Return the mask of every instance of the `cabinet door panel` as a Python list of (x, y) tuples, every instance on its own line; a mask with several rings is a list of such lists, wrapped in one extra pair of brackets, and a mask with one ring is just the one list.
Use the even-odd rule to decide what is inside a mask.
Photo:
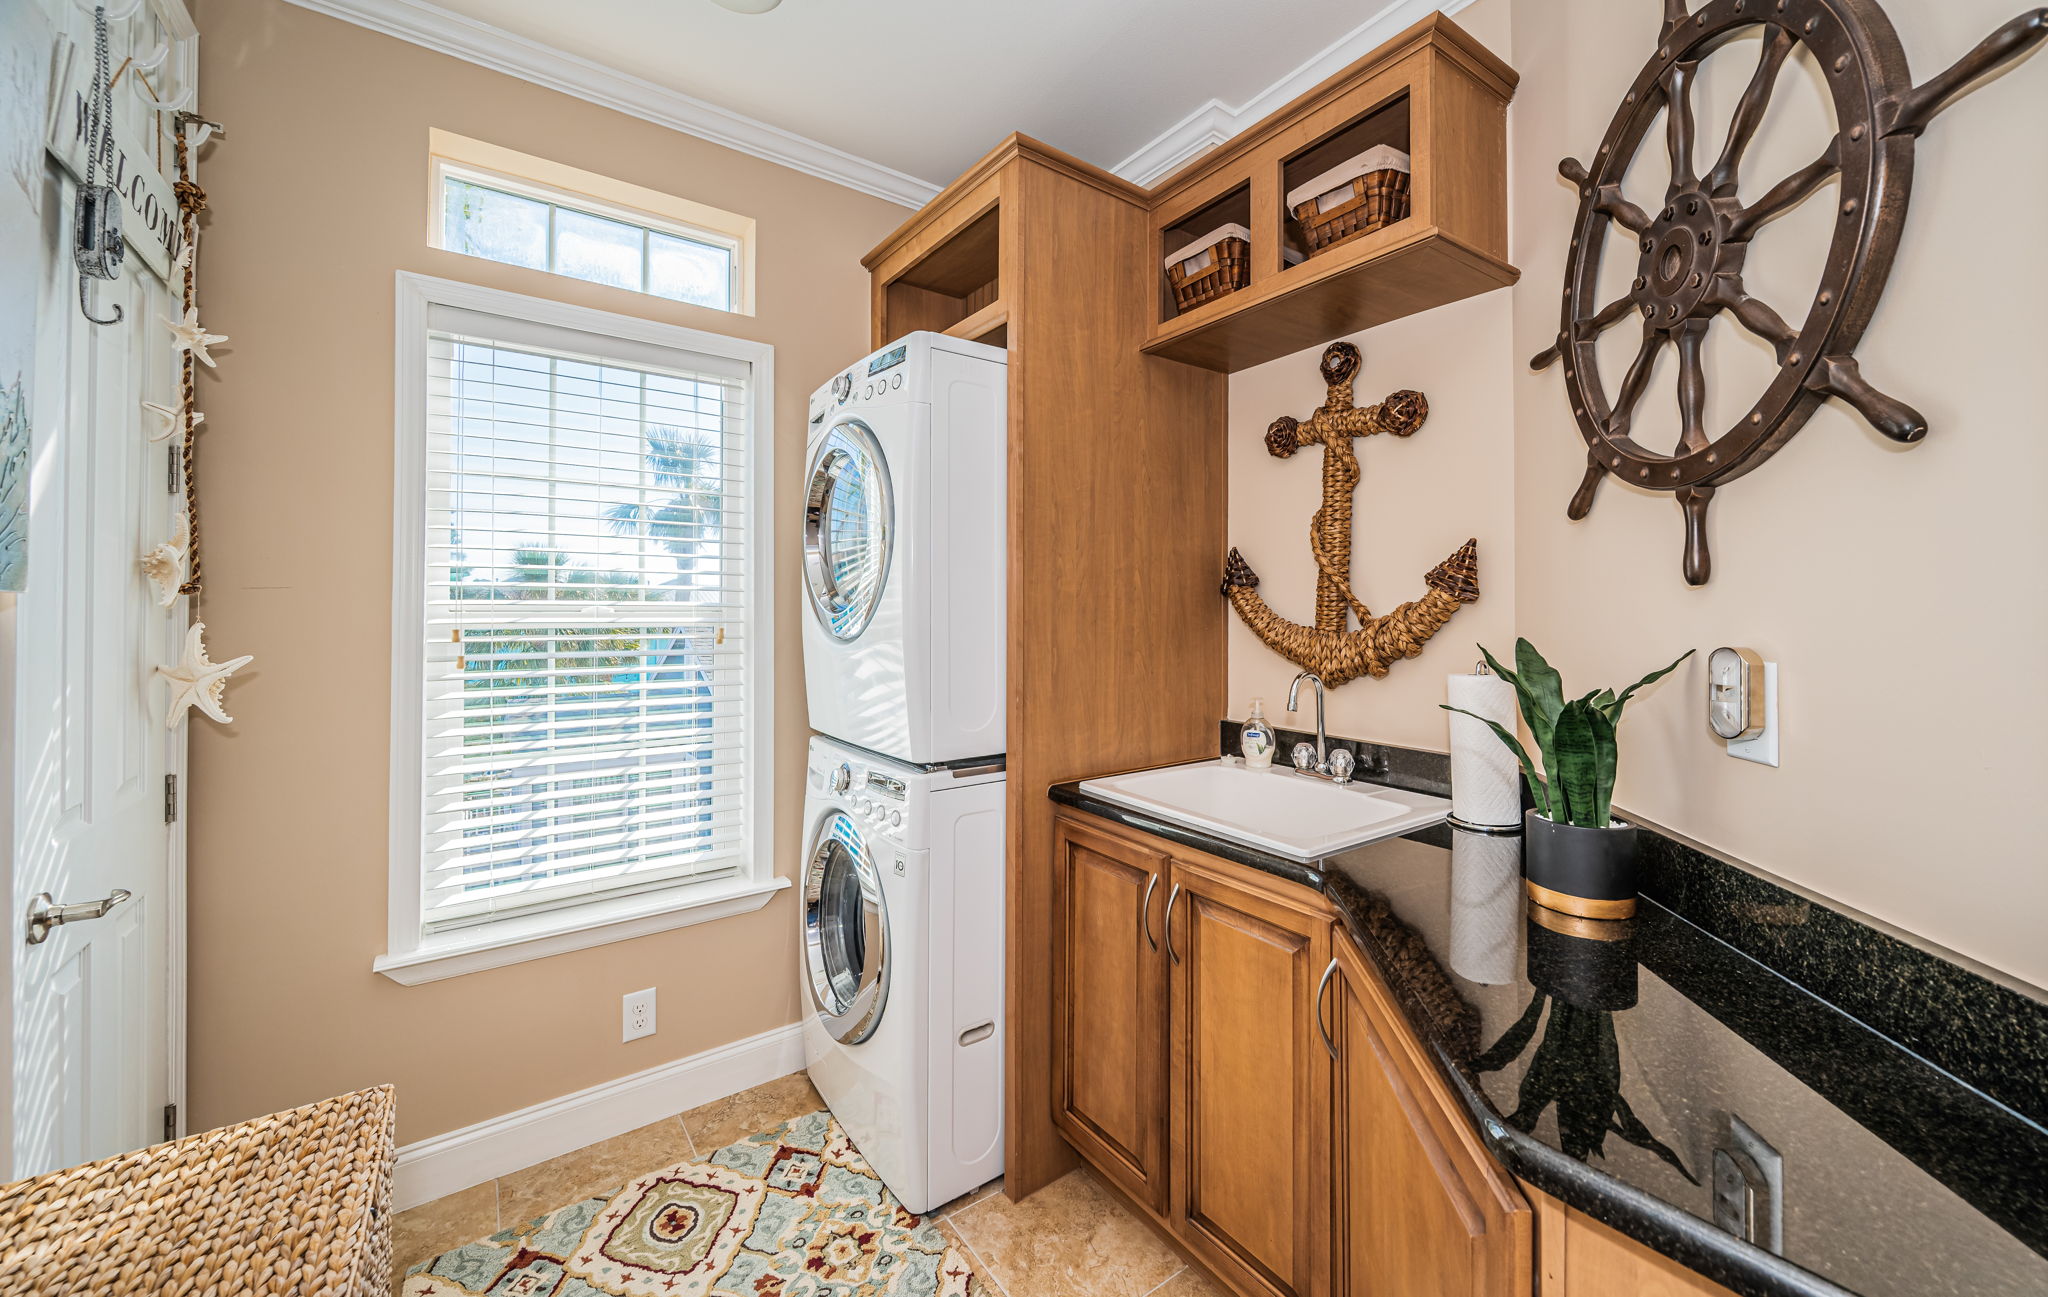
[(1175, 1056), (1174, 1224), (1184, 1243), (1248, 1289), (1289, 1297), (1322, 1292), (1326, 1177), (1327, 1057), (1315, 1033), (1312, 1006), (1327, 947), (1327, 919), (1236, 888), (1221, 875), (1175, 861), (1173, 878), (1181, 890), (1172, 936), (1179, 963), (1174, 970), (1173, 1029)]
[(1465, 1116), (1446, 1107), (1452, 1101), (1437, 1077), (1428, 1076), (1411, 1033), (1346, 938), (1337, 939), (1339, 974), (1329, 1010), (1340, 1055), (1333, 1091), (1333, 1178), (1335, 1297), (1526, 1297), (1530, 1288), (1529, 1210), (1488, 1154), (1460, 1134)]
[(1089, 1160), (1143, 1203), (1164, 1209), (1168, 1047), (1165, 1033), (1168, 993), (1157, 917), (1167, 857), (1062, 817), (1056, 824), (1055, 1006), (1054, 1117), (1061, 1130)]

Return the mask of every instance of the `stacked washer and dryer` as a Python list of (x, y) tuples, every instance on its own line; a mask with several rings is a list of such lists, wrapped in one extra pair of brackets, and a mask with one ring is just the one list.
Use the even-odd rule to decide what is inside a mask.
[(812, 738), (807, 773), (802, 921), (806, 1059), (812, 1080), (849, 1136), (906, 1209), (922, 1213), (995, 1178), (1002, 1170), (1006, 460), (1006, 352), (933, 333), (915, 333), (853, 364), (811, 398), (802, 545), (808, 604), (803, 640)]

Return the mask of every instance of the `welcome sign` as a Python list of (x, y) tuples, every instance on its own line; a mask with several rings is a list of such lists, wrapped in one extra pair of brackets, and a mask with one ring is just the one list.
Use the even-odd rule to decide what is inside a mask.
[[(120, 195), (125, 209), (122, 229), (128, 247), (160, 279), (170, 283), (170, 269), (182, 241), (174, 189), (157, 168), (154, 148), (137, 138), (116, 111), (113, 124), (113, 154), (110, 167), (104, 158), (99, 181), (111, 185)], [(59, 58), (60, 70), (54, 81), (46, 145), (53, 158), (78, 181), (84, 178), (89, 150), (87, 140), (93, 60), (68, 42)]]

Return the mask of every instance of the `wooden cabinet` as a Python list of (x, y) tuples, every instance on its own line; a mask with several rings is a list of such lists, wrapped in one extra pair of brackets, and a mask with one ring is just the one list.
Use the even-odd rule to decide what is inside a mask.
[(1331, 1180), (1333, 1297), (1526, 1297), (1532, 1284), (1531, 1210), (1518, 1188), (1478, 1142), (1465, 1113), (1423, 1050), (1381, 981), (1346, 938), (1336, 941), (1335, 974), (1324, 1006), (1337, 1063), (1332, 1097)]
[(1160, 939), (1168, 856), (1062, 815), (1054, 824), (1054, 1119), (1061, 1132), (1105, 1175), (1157, 1214), (1165, 1212), (1168, 1115), (1167, 966)]
[(1528, 1189), (1538, 1224), (1540, 1267), (1540, 1297), (1732, 1297), (1731, 1291), (1535, 1189)]
[(1326, 1291), (1329, 1060), (1317, 1033), (1313, 1003), (1330, 944), (1330, 917), (1320, 897), (1264, 875), (1096, 821), (1061, 815), (1055, 821), (1053, 1118), (1058, 1129), (1081, 1154), (1173, 1234), (1180, 1244), (1250, 1297), (1321, 1297)]
[(1172, 1224), (1183, 1245), (1245, 1292), (1299, 1297), (1326, 1292), (1329, 1057), (1319, 1039), (1313, 1012), (1319, 979), (1329, 959), (1330, 921), (1319, 897), (1254, 871), (1174, 859), (1172, 917), (1167, 926), (1172, 967)]
[[(1145, 259), (1156, 277), (1162, 256), (1227, 221), (1250, 229), (1249, 283), (1242, 289), (1179, 314), (1162, 278), (1158, 283), (1155, 324), (1144, 346), (1148, 352), (1219, 370), (1236, 371), (1358, 330), (1513, 283), (1520, 273), (1507, 262), (1506, 108), (1518, 80), (1514, 71), (1446, 17), (1434, 13), (1338, 74), (1164, 180), (1152, 193), (1152, 240)], [(1290, 266), (1282, 253), (1289, 236), (1285, 194), (1347, 159), (1382, 144), (1410, 155), (1410, 212), (1405, 218), (1332, 244)]]
[(929, 328), (1008, 348), (1007, 793), (1005, 1181), (1012, 1194), (1026, 1195), (1072, 1168), (1074, 1157), (1056, 1124), (1049, 1055), (1055, 1052), (1053, 1012), (1053, 807), (1044, 790), (1062, 781), (1213, 756), (1224, 698), (1227, 605), (1215, 595), (1225, 543), (1225, 381), (1221, 375), (1142, 353), (1159, 266), (1138, 263), (1149, 217), (1146, 191), (1026, 137), (1007, 139), (868, 255), (875, 346)]

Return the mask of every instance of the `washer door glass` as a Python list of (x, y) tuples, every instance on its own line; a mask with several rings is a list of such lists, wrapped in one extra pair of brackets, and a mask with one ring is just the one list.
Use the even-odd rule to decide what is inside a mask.
[(805, 872), (805, 936), (809, 986), (814, 1008), (834, 1038), (846, 1044), (857, 1044), (871, 1036), (881, 1021), (889, 986), (887, 919), (879, 869), (856, 823), (843, 812), (835, 811), (822, 823)]
[(822, 440), (812, 458), (804, 528), (804, 559), (807, 586), (813, 611), (827, 631), (844, 642), (856, 639), (871, 622), (888, 577), (893, 529), (893, 504), (887, 466), (871, 429), (855, 419), (836, 424)]

